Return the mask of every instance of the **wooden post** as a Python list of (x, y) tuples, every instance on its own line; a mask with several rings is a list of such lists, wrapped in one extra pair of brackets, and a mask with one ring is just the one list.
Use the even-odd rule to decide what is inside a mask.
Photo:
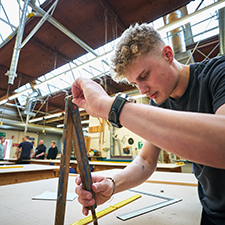
[[(91, 188), (92, 184), (92, 180), (91, 175), (90, 168), (88, 160), (82, 128), (79, 110), (78, 106), (72, 103), (72, 97), (70, 96), (65, 99), (65, 116), (64, 121), (63, 144), (63, 151), (61, 155), (61, 159), (59, 175), (58, 191), (55, 221), (55, 225), (63, 225), (64, 221), (64, 217), (66, 204), (66, 200), (68, 179), (70, 160), (72, 141), (73, 140), (74, 147), (77, 159), (77, 162), (82, 182), (82, 185), (85, 190), (91, 191), (93, 196), (95, 199), (95, 195)], [(95, 209), (97, 206), (96, 204), (90, 207), (92, 214), (94, 225), (98, 225)]]
[(72, 143), (72, 137), (73, 123), (71, 114), (71, 110), (69, 110), (69, 105), (70, 99), (66, 97), (65, 102), (65, 114), (64, 123), (63, 138), (62, 143), (63, 141), (63, 151), (61, 154), (61, 159), (59, 175), (58, 190), (57, 198), (57, 202), (55, 218), (55, 225), (63, 225), (64, 223), (64, 219), (66, 203), (67, 188), (70, 160), (71, 151)]

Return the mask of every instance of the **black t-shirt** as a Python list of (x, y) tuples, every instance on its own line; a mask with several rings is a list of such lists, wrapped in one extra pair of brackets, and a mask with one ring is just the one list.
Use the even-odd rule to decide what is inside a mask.
[(48, 152), (47, 159), (56, 159), (56, 157), (58, 153), (58, 149), (55, 145), (55, 148), (51, 148), (53, 147), (49, 148)]
[[(46, 146), (44, 145), (38, 145), (36, 149), (36, 151), (35, 156), (41, 154), (43, 151), (45, 154), (46, 148)], [(45, 157), (45, 155), (41, 155), (43, 156), (38, 157), (38, 159), (44, 159)]]
[(28, 141), (23, 141), (25, 142), (21, 142), (18, 147), (18, 148), (22, 148), (22, 152), (21, 153), (20, 158), (26, 158), (26, 159), (30, 158), (31, 150), (32, 148), (33, 150), (33, 145), (32, 143)]
[[(175, 110), (195, 112), (215, 114), (216, 110), (222, 105), (225, 104), (225, 55), (220, 57), (217, 57), (208, 61), (204, 61), (200, 63), (190, 64), (190, 74), (189, 83), (186, 91), (182, 97), (176, 100), (169, 98), (162, 104), (158, 105), (151, 99), (150, 104), (152, 105)], [(219, 225), (225, 224), (225, 169), (219, 169), (206, 166), (195, 163), (193, 163), (193, 168), (195, 175), (198, 180), (198, 191), (200, 200), (205, 210), (210, 216), (210, 220), (216, 224)], [(225, 145), (224, 150), (225, 152)]]

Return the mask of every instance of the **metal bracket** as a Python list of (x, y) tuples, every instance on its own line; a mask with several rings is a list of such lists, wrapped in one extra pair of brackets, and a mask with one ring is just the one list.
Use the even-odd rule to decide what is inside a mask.
[(130, 189), (130, 191), (131, 191), (142, 194), (146, 195), (163, 199), (167, 200), (166, 201), (156, 204), (149, 206), (127, 213), (120, 215), (119, 215), (116, 217), (124, 221), (140, 215), (156, 210), (167, 206), (178, 202), (182, 201), (182, 199), (173, 198), (165, 196), (155, 194), (147, 192), (141, 191), (134, 189)]

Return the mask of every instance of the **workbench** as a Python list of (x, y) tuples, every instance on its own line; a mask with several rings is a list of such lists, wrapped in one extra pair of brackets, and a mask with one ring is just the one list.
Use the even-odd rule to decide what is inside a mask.
[[(98, 161), (89, 161), (89, 165), (93, 166), (94, 171), (108, 170), (111, 169), (122, 169), (126, 167), (131, 162), (123, 162), (117, 161), (119, 162)], [(166, 164), (158, 163), (157, 166), (156, 171), (171, 172), (181, 172), (181, 167), (185, 164)], [(55, 165), (60, 166), (60, 159), (49, 160), (47, 159), (31, 159), (30, 162), (30, 164), (37, 164), (50, 165)], [(77, 161), (75, 160), (70, 160), (70, 167), (76, 169), (74, 170), (79, 171), (77, 167)], [(11, 159), (6, 159), (10, 162), (14, 162), (17, 160), (14, 158), (9, 158)]]
[[(182, 173), (177, 173), (155, 172), (149, 181), (154, 181), (156, 183), (146, 182), (135, 188), (139, 190), (172, 197), (173, 198), (182, 198), (182, 201), (174, 204), (154, 211), (125, 221), (120, 220), (116, 216), (125, 213), (157, 203), (159, 199), (144, 195), (139, 199), (104, 216), (98, 220), (99, 225), (111, 225), (130, 224), (128, 225), (145, 224), (169, 225), (173, 224), (188, 225), (200, 225), (201, 206), (197, 194), (197, 186), (183, 185), (189, 183), (198, 184), (193, 174), (186, 174), (181, 177)], [(58, 178), (51, 178), (53, 179), (42, 180), (17, 184), (11, 185), (0, 186), (0, 202), (1, 224), (8, 225), (18, 224), (29, 225), (45, 225), (54, 224), (56, 205), (56, 201), (38, 200), (32, 200), (32, 197), (39, 195), (46, 191), (57, 192), (58, 182)], [(81, 212), (82, 208), (76, 199), (73, 201), (67, 201), (64, 224), (67, 225), (85, 217)], [(135, 195), (136, 193), (130, 191), (126, 191), (121, 193), (116, 194), (106, 203), (97, 207), (96, 212), (100, 211), (108, 207), (124, 200), (131, 196)], [(68, 187), (68, 192), (74, 192), (75, 186), (76, 186), (75, 181), (76, 174), (69, 176)], [(120, 170), (109, 170), (96, 172), (105, 176), (110, 176), (114, 173), (118, 172)], [(165, 181), (174, 184), (164, 184)]]
[[(30, 164), (34, 164), (49, 165), (60, 166), (60, 161), (61, 163), (60, 159), (29, 159), (31, 160), (26, 160), (30, 162)], [(77, 161), (75, 160), (70, 160), (70, 167), (75, 168), (74, 163), (77, 164)], [(15, 158), (8, 158), (10, 159), (6, 159), (10, 162), (15, 162), (18, 160)]]
[(14, 162), (4, 161), (0, 161), (0, 166), (7, 165), (14, 165), (16, 163)]
[[(116, 162), (98, 161), (92, 161), (88, 163), (93, 166), (95, 172), (96, 171), (106, 170), (113, 169), (122, 169), (126, 167), (126, 166), (130, 164), (130, 162)], [(181, 172), (181, 167), (184, 165), (170, 164), (166, 164), (158, 163), (157, 166), (156, 171), (173, 172)]]
[(0, 185), (12, 184), (24, 182), (33, 181), (38, 180), (51, 178), (58, 177), (59, 170), (59, 166), (52, 166), (29, 164), (17, 164), (15, 165), (9, 165), (1, 166), (0, 169)]

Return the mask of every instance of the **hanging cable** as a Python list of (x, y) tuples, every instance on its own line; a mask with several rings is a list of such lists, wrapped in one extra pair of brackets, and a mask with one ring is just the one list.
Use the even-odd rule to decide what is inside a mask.
[(105, 9), (104, 13), (105, 19), (105, 44), (107, 44), (107, 33), (108, 19), (108, 9)]

